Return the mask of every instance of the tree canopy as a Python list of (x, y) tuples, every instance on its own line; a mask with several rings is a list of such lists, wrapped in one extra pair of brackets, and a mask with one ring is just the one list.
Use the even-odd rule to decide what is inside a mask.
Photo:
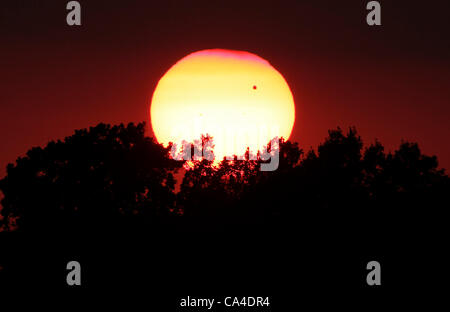
[(174, 192), (175, 182), (172, 174), (182, 165), (168, 157), (170, 147), (166, 148), (156, 143), (150, 138), (145, 136), (145, 123), (132, 124), (126, 125), (113, 126), (101, 124), (89, 129), (77, 130), (75, 134), (61, 141), (51, 142), (44, 148), (36, 147), (28, 151), (25, 157), (18, 158), (15, 165), (9, 163), (6, 177), (0, 181), (0, 189), (4, 195), (2, 213), (4, 225), (9, 226), (11, 219), (17, 219), (17, 229), (29, 229), (35, 231), (60, 229), (69, 225), (98, 227), (118, 219), (138, 215), (151, 215), (166, 214), (168, 208), (173, 207), (175, 200)]
[[(299, 228), (323, 227), (364, 232), (380, 223), (387, 227), (394, 222), (410, 222), (407, 226), (413, 226), (420, 216), (432, 216), (429, 212), (441, 208), (449, 190), (449, 177), (438, 166), (437, 157), (422, 154), (417, 143), (403, 142), (393, 153), (386, 153), (381, 143), (376, 142), (366, 147), (353, 127), (346, 134), (340, 129), (330, 130), (327, 138), (317, 149), (304, 152), (297, 143), (280, 140), (280, 167), (274, 172), (259, 171), (260, 160), (250, 160), (247, 152), (245, 160), (223, 160), (218, 164), (204, 158), (190, 161), (190, 168), (181, 176), (183, 161), (173, 160), (170, 156), (171, 146), (164, 147), (145, 135), (145, 123), (132, 124), (113, 126), (102, 124), (78, 131), (61, 141), (52, 141), (45, 148), (35, 147), (7, 167), (7, 176), (0, 181), (0, 190), (3, 194), (1, 216), (4, 229), (16, 229), (25, 231), (86, 230), (101, 230), (107, 227), (119, 228), (130, 222), (151, 227), (171, 222), (182, 227), (215, 227), (228, 224), (258, 224), (262, 226), (279, 223), (286, 227)], [(175, 175), (182, 177), (177, 191)]]

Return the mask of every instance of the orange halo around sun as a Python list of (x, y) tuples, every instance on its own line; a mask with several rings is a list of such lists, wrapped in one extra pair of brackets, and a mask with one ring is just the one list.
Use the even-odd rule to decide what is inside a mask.
[(179, 145), (183, 141), (192, 142), (207, 134), (213, 137), (216, 160), (231, 155), (242, 155), (248, 146), (255, 153), (275, 137), (289, 138), (295, 121), (295, 109), (293, 97), (288, 85), (283, 77), (269, 62), (254, 54), (242, 51), (213, 49), (200, 51), (187, 55), (170, 68), (159, 81), (152, 97), (150, 113), (152, 127), (157, 140), (166, 146), (170, 141)]

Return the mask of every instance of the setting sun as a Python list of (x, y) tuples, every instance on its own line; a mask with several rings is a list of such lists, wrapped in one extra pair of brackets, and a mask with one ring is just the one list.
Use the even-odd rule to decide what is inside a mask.
[(294, 124), (295, 116), (295, 109), (293, 97), (289, 87), (282, 75), (268, 62), (255, 54), (242, 51), (214, 49), (201, 51), (190, 54), (179, 61), (168, 70), (160, 80), (153, 94), (150, 111), (152, 128), (158, 141), (166, 145), (170, 142), (179, 144), (183, 141), (192, 142), (207, 134), (214, 138), (214, 153), (217, 159), (221, 159), (225, 156), (243, 154), (248, 146), (254, 153), (275, 137), (289, 138)]

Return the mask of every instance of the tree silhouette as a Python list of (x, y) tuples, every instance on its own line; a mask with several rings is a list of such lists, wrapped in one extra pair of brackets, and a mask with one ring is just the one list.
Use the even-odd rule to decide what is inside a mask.
[[(346, 135), (340, 128), (328, 132), (329, 136), (318, 148), (317, 152), (311, 150), (301, 157), (300, 163), (284, 171), (275, 172), (263, 183), (256, 185), (255, 190), (242, 201), (246, 205), (253, 205), (270, 222), (278, 222), (282, 229), (287, 228), (318, 237), (326, 235), (326, 239), (358, 240), (362, 237), (372, 241), (385, 241), (397, 235), (404, 235), (412, 239), (425, 224), (437, 224), (444, 207), (448, 204), (449, 178), (442, 169), (438, 169), (437, 157), (423, 155), (417, 144), (405, 142), (393, 153), (385, 154), (383, 147), (378, 141), (363, 150), (363, 144), (355, 129), (351, 127)], [(299, 154), (295, 147), (293, 152), (285, 151), (281, 154)], [(293, 147), (285, 144), (284, 149)]]
[[(262, 283), (261, 272), (271, 265), (270, 276), (294, 274), (301, 256), (320, 250), (327, 260), (329, 251), (336, 257), (372, 255), (383, 256), (399, 249), (417, 252), (419, 246), (437, 246), (440, 251), (447, 226), (446, 211), (449, 206), (448, 196), (450, 189), (449, 177), (439, 168), (436, 157), (423, 155), (416, 143), (403, 142), (393, 153), (387, 153), (378, 141), (366, 147), (353, 127), (345, 133), (339, 129), (329, 131), (329, 135), (317, 149), (304, 152), (297, 143), (280, 140), (279, 168), (271, 172), (260, 171), (261, 159), (252, 160), (248, 151), (244, 160), (223, 160), (219, 163), (201, 157), (187, 162), (170, 159), (171, 145), (165, 148), (144, 135), (144, 124), (111, 126), (100, 124), (87, 130), (80, 130), (63, 141), (51, 142), (44, 148), (32, 148), (26, 155), (7, 167), (7, 176), (0, 181), (0, 190), (3, 194), (0, 222), (12, 232), (0, 235), (2, 249), (0, 281), (9, 284), (18, 283), (20, 287), (33, 276), (36, 281), (44, 280), (53, 285), (61, 284), (61, 271), (69, 259), (82, 257), (83, 266), (88, 268), (88, 284), (102, 286), (119, 265), (123, 267), (123, 285), (131, 285), (129, 277), (152, 275), (152, 283), (158, 287), (164, 284), (170, 294), (175, 280), (190, 288), (192, 279), (205, 279), (223, 262), (223, 278), (233, 274), (248, 276), (248, 268), (254, 268), (252, 279)], [(190, 149), (190, 155), (202, 149), (212, 138), (205, 136)], [(174, 174), (183, 166), (189, 167), (177, 189)]]
[[(250, 202), (246, 202), (246, 198), (265, 196), (260, 191), (260, 185), (265, 184), (271, 176), (284, 174), (298, 165), (302, 152), (297, 143), (286, 142), (282, 137), (279, 141), (280, 149), (280, 163), (278, 169), (273, 172), (260, 171), (260, 165), (264, 162), (258, 152), (254, 160), (248, 148), (241, 161), (236, 155), (231, 160), (225, 159), (215, 164), (211, 161), (203, 159), (191, 162), (191, 169), (186, 172), (177, 197), (177, 205), (186, 217), (186, 222), (192, 223), (196, 228), (207, 227), (220, 227), (227, 224), (240, 224), (246, 226), (263, 222), (266, 216), (265, 211)], [(270, 142), (266, 150), (271, 151)]]
[(173, 172), (182, 165), (168, 157), (170, 147), (165, 148), (144, 135), (145, 123), (135, 125), (131, 123), (127, 126), (122, 125), (114, 126), (100, 124), (87, 130), (79, 130), (63, 141), (50, 142), (45, 148), (33, 148), (27, 152), (26, 156), (18, 159), (16, 165), (8, 164), (6, 177), (0, 181), (0, 189), (4, 195), (1, 212), (5, 226), (10, 224), (11, 219), (16, 219), (18, 229), (42, 232), (51, 230), (100, 229), (105, 226), (112, 226), (117, 219), (126, 219), (138, 215), (142, 217), (168, 214), (174, 206), (175, 201)]
[[(6, 177), (0, 181), (0, 190), (4, 194), (0, 222), (7, 227), (16, 222), (19, 230), (45, 231), (50, 230), (100, 230), (106, 227), (122, 228), (131, 222), (132, 227), (158, 226), (169, 220), (180, 229), (214, 228), (237, 223), (246, 226), (253, 224), (274, 228), (302, 231), (309, 230), (340, 233), (349, 236), (357, 234), (372, 237), (375, 228), (383, 227), (386, 232), (396, 233), (420, 228), (420, 222), (431, 222), (444, 204), (448, 202), (449, 178), (438, 166), (437, 157), (423, 155), (416, 143), (403, 142), (395, 152), (386, 154), (382, 145), (377, 141), (365, 148), (355, 129), (351, 127), (345, 135), (341, 129), (330, 130), (328, 138), (314, 150), (304, 153), (297, 143), (280, 139), (280, 162), (278, 170), (271, 172), (260, 172), (261, 157), (252, 161), (248, 149), (244, 160), (223, 160), (219, 163), (201, 157), (191, 160), (177, 192), (173, 174), (186, 162), (170, 159), (171, 146), (165, 148), (144, 135), (145, 124), (112, 126), (100, 124), (87, 130), (80, 130), (63, 141), (51, 142), (44, 148), (33, 148), (14, 165), (8, 165)], [(190, 148), (191, 155), (204, 149), (214, 138), (204, 136)]]

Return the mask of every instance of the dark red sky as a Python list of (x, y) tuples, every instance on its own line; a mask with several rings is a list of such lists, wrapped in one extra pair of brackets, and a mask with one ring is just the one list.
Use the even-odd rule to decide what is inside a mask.
[(82, 1), (82, 27), (66, 26), (66, 1), (13, 0), (0, 3), (0, 176), (4, 176), (6, 163), (13, 161), (33, 146), (44, 145), (50, 140), (70, 135), (74, 129), (89, 127), (100, 122), (111, 123), (149, 121), (149, 105), (152, 92), (158, 80), (170, 66), (188, 53), (207, 48), (221, 48), (243, 50), (255, 53), (268, 60), (284, 75), (294, 94), (297, 112), (293, 138), (307, 148), (315, 146), (325, 138), (329, 128), (356, 126), (367, 144), (377, 138), (390, 149), (396, 148), (402, 139), (417, 141), (426, 153), (438, 155), (442, 166), (450, 169), (449, 125), (450, 117), (450, 1), (382, 1), (382, 27), (369, 27), (366, 23), (366, 0), (342, 1), (154, 1)]

